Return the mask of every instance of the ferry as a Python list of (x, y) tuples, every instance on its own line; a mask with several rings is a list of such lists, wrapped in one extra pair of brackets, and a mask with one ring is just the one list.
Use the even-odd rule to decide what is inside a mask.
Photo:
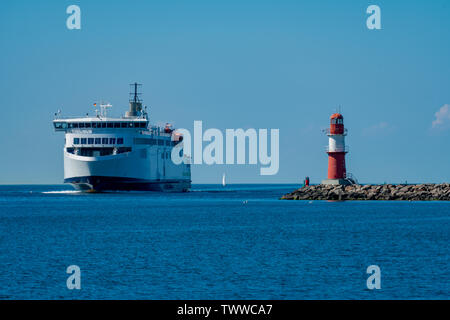
[(101, 104), (95, 115), (75, 118), (62, 118), (58, 110), (53, 121), (54, 131), (65, 132), (64, 159), (64, 182), (70, 184), (77, 190), (94, 192), (111, 191), (163, 191), (184, 192), (189, 191), (191, 184), (191, 169), (190, 160), (186, 159), (180, 164), (175, 164), (171, 159), (171, 153), (174, 146), (182, 141), (183, 137), (175, 132), (169, 123), (164, 127), (152, 126), (149, 121), (149, 117), (146, 108), (142, 109), (142, 100), (138, 91), (140, 84), (133, 83), (134, 92), (130, 93), (129, 109), (122, 118), (107, 117), (107, 110), (113, 106), (109, 104)]

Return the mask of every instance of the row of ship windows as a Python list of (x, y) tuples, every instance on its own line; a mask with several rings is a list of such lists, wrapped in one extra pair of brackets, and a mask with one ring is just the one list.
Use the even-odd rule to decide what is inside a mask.
[(147, 128), (147, 122), (83, 122), (77, 123), (73, 122), (55, 122), (55, 129), (78, 128)]
[[(114, 155), (133, 151), (131, 147), (122, 147), (116, 148), (108, 147), (98, 148), (88, 147), (84, 147), (78, 148), (70, 147), (65, 150), (69, 153), (81, 156), (94, 157)], [(165, 151), (160, 154), (161, 159), (171, 159), (171, 152)], [(147, 150), (143, 149), (141, 152), (141, 156), (146, 159), (147, 156)]]
[[(73, 144), (76, 145), (94, 144), (98, 145), (101, 144), (105, 145), (109, 144), (112, 145), (116, 144), (120, 145), (124, 143), (124, 138), (77, 138), (79, 137), (73, 139)], [(171, 146), (177, 143), (177, 142), (169, 140), (156, 139), (148, 138), (135, 138), (134, 141), (135, 144), (160, 145), (158, 146)]]
[(73, 139), (73, 143), (74, 145), (83, 144), (81, 145), (90, 144), (103, 144), (103, 145), (107, 144), (111, 144), (112, 145), (116, 144), (120, 145), (124, 143), (124, 139), (122, 138), (75, 138)]
[(69, 153), (81, 156), (93, 157), (106, 156), (119, 154), (129, 152), (131, 152), (131, 147), (121, 147), (117, 148), (107, 147), (94, 148), (90, 147), (84, 147), (78, 148), (70, 147), (66, 149), (68, 153)]

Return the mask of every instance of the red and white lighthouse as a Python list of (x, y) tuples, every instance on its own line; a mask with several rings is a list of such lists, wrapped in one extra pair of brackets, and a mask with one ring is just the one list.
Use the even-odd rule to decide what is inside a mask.
[(330, 118), (330, 128), (325, 131), (330, 140), (326, 151), (328, 155), (328, 176), (327, 180), (323, 180), (321, 184), (346, 185), (352, 184), (355, 182), (347, 176), (345, 158), (348, 149), (345, 144), (345, 137), (347, 134), (347, 129), (344, 128), (344, 119), (341, 113), (335, 113)]

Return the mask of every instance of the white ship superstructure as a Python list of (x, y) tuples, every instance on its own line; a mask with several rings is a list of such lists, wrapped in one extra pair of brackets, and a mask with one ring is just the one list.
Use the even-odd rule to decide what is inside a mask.
[(146, 111), (142, 109), (142, 102), (139, 97), (138, 84), (135, 82), (133, 95), (130, 101), (130, 109), (122, 118), (112, 118), (107, 116), (106, 109), (112, 105), (101, 105), (101, 110), (96, 116), (77, 118), (62, 118), (58, 116), (53, 122), (55, 131), (65, 131), (64, 162), (64, 182), (72, 184), (76, 189), (97, 191), (114, 190), (139, 190), (162, 191), (188, 191), (191, 185), (191, 170), (189, 162), (177, 165), (172, 162), (171, 157), (172, 148), (183, 139), (174, 134), (170, 125), (163, 127), (151, 126)]

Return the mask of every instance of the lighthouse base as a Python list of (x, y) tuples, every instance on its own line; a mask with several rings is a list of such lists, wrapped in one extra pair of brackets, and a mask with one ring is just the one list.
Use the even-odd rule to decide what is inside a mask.
[(325, 179), (327, 180), (322, 180), (322, 183), (320, 184), (327, 185), (343, 185), (345, 186), (354, 184), (349, 180), (347, 179)]

